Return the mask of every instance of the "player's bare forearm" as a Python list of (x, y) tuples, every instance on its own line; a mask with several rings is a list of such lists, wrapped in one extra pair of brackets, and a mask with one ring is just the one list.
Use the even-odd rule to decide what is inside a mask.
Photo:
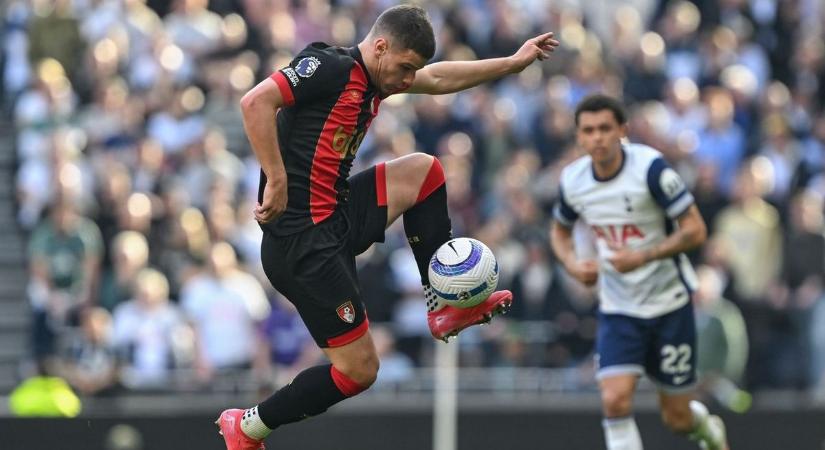
[(697, 207), (693, 204), (688, 210), (677, 219), (679, 226), (678, 230), (671, 234), (663, 241), (651, 248), (644, 251), (645, 260), (650, 261), (667, 258), (693, 249), (701, 245), (706, 240), (707, 234), (707, 229), (704, 221)]
[(547, 59), (559, 44), (557, 40), (553, 39), (553, 32), (548, 32), (525, 41), (518, 51), (509, 57), (496, 58), (473, 61), (447, 61), (430, 64), (419, 70), (411, 87), (405, 92), (412, 93), (422, 93), (436, 95), (457, 92), (500, 78), (508, 74), (520, 72), (537, 59), (542, 60)]
[(406, 92), (413, 93), (422, 93), (436, 95), (458, 92), (502, 77), (513, 72), (514, 65), (510, 58), (505, 57), (473, 61), (447, 61), (430, 64), (419, 70), (411, 88)]
[(254, 210), (255, 219), (260, 223), (267, 223), (278, 217), (286, 208), (288, 194), (287, 177), (278, 142), (276, 122), (276, 114), (278, 109), (286, 103), (279, 88), (272, 79), (267, 78), (252, 89), (241, 99), (241, 106), (245, 131), (255, 154), (267, 179), (261, 196), (261, 200)]
[(591, 260), (579, 260), (576, 254), (572, 234), (572, 229), (565, 226), (554, 221), (550, 232), (551, 246), (555, 254), (567, 272), (580, 282), (587, 286), (592, 286), (597, 282), (599, 269), (597, 261)]
[(283, 104), (283, 99), (277, 86), (271, 79), (266, 79), (249, 91), (241, 100), (241, 105), (244, 129), (254, 152), (268, 180), (285, 180), (286, 175), (277, 138), (276, 115), (277, 111)]
[(550, 236), (551, 248), (559, 261), (568, 271), (575, 261), (576, 257), (572, 235), (572, 229), (560, 224), (554, 220), (551, 227)]

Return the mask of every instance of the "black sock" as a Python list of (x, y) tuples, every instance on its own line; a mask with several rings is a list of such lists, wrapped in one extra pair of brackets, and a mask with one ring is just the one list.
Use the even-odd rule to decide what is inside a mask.
[(321, 414), (334, 405), (348, 397), (336, 385), (331, 374), (331, 364), (309, 368), (299, 373), (291, 383), (276, 392), (258, 405), (258, 413), (261, 420), (269, 429), (274, 429), (281, 425), (296, 422), (309, 417)]
[(423, 286), (429, 284), (428, 271), (430, 259), (438, 248), (452, 237), (450, 219), (448, 214), (446, 185), (442, 184), (425, 199), (408, 210), (403, 215), (405, 232), (414, 255), (420, 274)]

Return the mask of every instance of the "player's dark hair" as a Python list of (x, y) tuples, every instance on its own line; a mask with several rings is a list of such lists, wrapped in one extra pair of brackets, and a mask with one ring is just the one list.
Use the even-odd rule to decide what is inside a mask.
[(583, 112), (596, 112), (604, 110), (610, 110), (619, 124), (621, 125), (625, 124), (627, 120), (624, 108), (620, 101), (612, 97), (602, 94), (594, 94), (583, 99), (578, 105), (575, 111), (575, 123), (578, 127), (580, 114)]
[(418, 6), (410, 5), (398, 5), (384, 11), (377, 19), (370, 33), (375, 36), (385, 34), (389, 35), (405, 49), (410, 49), (427, 60), (431, 59), (435, 52), (435, 41), (433, 29), (425, 10)]

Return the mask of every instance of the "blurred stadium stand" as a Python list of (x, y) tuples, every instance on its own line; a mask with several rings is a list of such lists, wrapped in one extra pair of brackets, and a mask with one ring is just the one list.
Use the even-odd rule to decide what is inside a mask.
[(20, 379), (20, 362), (25, 360), (28, 353), (28, 341), (30, 322), (30, 316), (25, 300), (25, 283), (20, 282), (27, 277), (25, 253), (25, 239), (15, 221), (16, 211), (14, 188), (15, 156), (13, 150), (15, 146), (15, 129), (6, 117), (0, 117), (0, 392), (8, 393)]

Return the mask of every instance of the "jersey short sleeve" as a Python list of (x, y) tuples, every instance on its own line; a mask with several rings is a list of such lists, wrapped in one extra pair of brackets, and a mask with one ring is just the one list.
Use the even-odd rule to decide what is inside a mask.
[[(332, 52), (325, 51), (319, 44), (312, 44), (303, 50), (285, 67), (273, 73), (270, 77), (278, 86), (284, 99), (286, 106), (299, 105), (338, 92), (334, 90), (340, 86), (339, 77), (348, 77), (347, 58)], [(348, 59), (351, 67), (352, 60)]]
[(649, 190), (656, 202), (666, 213), (669, 218), (674, 219), (685, 213), (694, 202), (694, 198), (687, 188), (684, 182), (674, 169), (672, 169), (661, 157), (653, 160), (647, 174), (647, 182)]
[(573, 226), (578, 217), (578, 213), (570, 206), (565, 197), (563, 187), (559, 186), (559, 197), (555, 207), (554, 214), (555, 219), (561, 224), (569, 228)]

